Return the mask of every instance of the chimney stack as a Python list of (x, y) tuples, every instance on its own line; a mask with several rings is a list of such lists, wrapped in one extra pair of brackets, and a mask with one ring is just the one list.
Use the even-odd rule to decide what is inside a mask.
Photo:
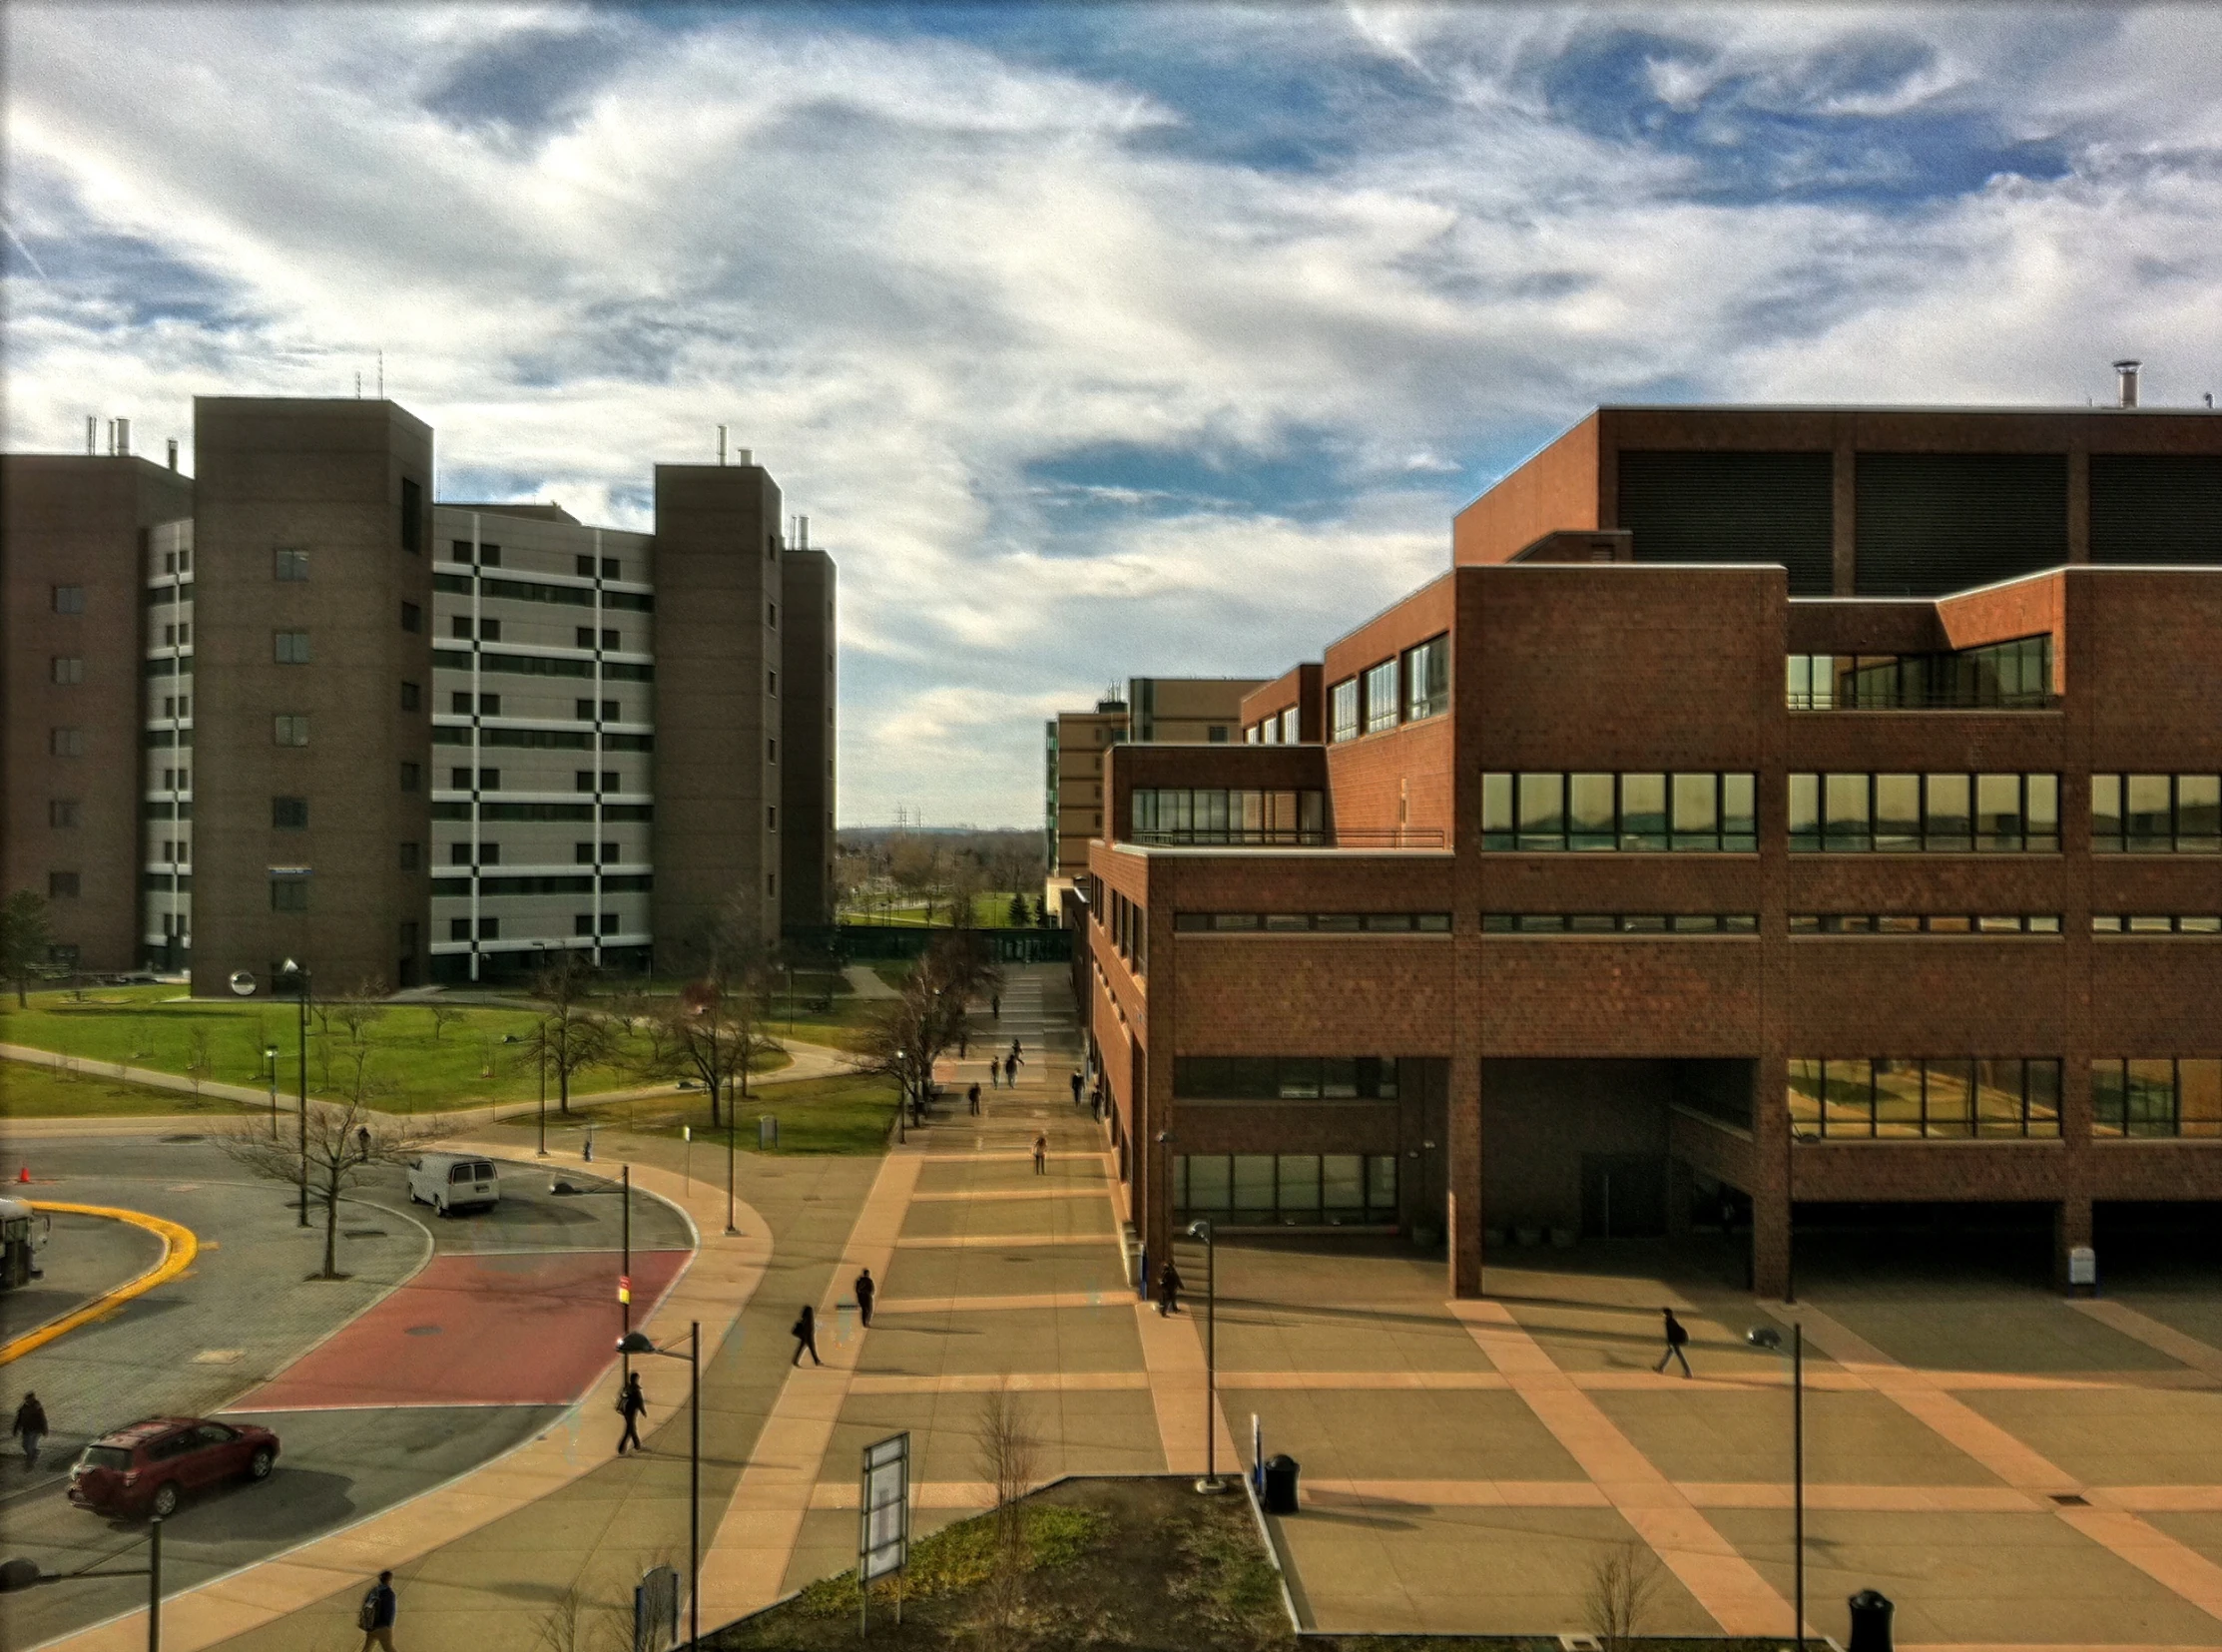
[(97, 456), (98, 427), (99, 423), (98, 415), (86, 415), (86, 456)]
[(800, 515), (798, 520), (799, 549), (809, 550), (809, 532), (810, 520), (807, 515)]
[(2136, 409), (2139, 404), (2139, 371), (2142, 361), (2135, 359), (2121, 359), (2112, 363), (2119, 377), (2119, 394), (2118, 407), (2125, 409)]
[(178, 470), (179, 442), (177, 438), (169, 438), (167, 443), (168, 459), (168, 468), (174, 472)]
[(727, 464), (727, 443), (728, 427), (721, 423), (717, 428), (717, 461), (720, 468)]
[(118, 445), (118, 451), (121, 456), (130, 456), (130, 418), (119, 418), (116, 422)]

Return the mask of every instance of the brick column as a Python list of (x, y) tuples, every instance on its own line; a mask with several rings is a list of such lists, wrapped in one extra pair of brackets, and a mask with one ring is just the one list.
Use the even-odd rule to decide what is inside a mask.
[(2054, 1209), (2054, 1287), (2064, 1293), (2069, 1289), (2068, 1254), (2072, 1249), (2093, 1244), (2092, 1202), (2087, 1193), (2078, 1190), (2069, 1193)]
[(1465, 1046), (1471, 1034), (1453, 1040), (1455, 1052), (1449, 1067), (1446, 1156), (1446, 1243), (1450, 1295), (1471, 1298), (1482, 1295), (1482, 1225), (1480, 1110), (1481, 1106), (1480, 1061)]
[(1754, 1154), (1752, 1246), (1753, 1281), (1755, 1293), (1764, 1298), (1783, 1298), (1792, 1280), (1792, 1194), (1789, 1158), (1793, 1150), (1786, 1104), (1787, 1062), (1779, 1054), (1766, 1053), (1754, 1064)]

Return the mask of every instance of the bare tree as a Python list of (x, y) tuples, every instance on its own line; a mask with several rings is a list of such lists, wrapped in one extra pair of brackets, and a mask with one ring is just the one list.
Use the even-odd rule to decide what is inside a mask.
[[(323, 1265), (318, 1278), (333, 1280), (344, 1277), (337, 1270), (338, 1206), (374, 1166), (403, 1162), (429, 1135), (368, 1107), (365, 1097), (371, 1088), (367, 1075), (368, 1046), (362, 1046), (362, 1058), (355, 1061), (355, 1093), (343, 1101), (312, 1104), (305, 1110), (306, 1194), (310, 1204), (322, 1210), (324, 1223)], [(244, 1121), (217, 1140), (230, 1160), (259, 1179), (294, 1186), (302, 1181), (302, 1156), (294, 1141), (261, 1134), (261, 1124)]]
[(1593, 1564), (1584, 1600), (1587, 1623), (1607, 1652), (1627, 1652), (1648, 1624), (1659, 1588), (1660, 1570), (1657, 1558), (1646, 1545), (1625, 1540), (1604, 1551)]
[(575, 1075), (586, 1068), (609, 1063), (616, 1056), (617, 1030), (590, 998), (591, 967), (577, 954), (568, 952), (533, 976), (531, 993), (542, 1013), (526, 1044), (557, 1082), (560, 1110), (567, 1115), (570, 1086)]
[(203, 1086), (214, 1066), (211, 1048), (211, 1034), (205, 1026), (195, 1026), (188, 1032), (188, 1058), (184, 1071), (190, 1082), (195, 1106), (199, 1106), (203, 1098)]
[(880, 1005), (849, 1060), (854, 1071), (888, 1076), (897, 1082), (905, 1105), (921, 1103), (929, 1096), (935, 1062), (962, 1041), (968, 1000), (1000, 986), (1001, 974), (987, 959), (985, 944), (975, 931), (957, 931), (939, 938), (917, 959), (894, 1000)]
[(428, 1004), (435, 1044), (439, 1043), (444, 1028), (449, 1025), (463, 1026), (468, 1020), (468, 1010), (463, 1006), (435, 999)]
[(637, 1035), (642, 1039), (635, 1065), (642, 1076), (655, 1079), (691, 1079), (709, 1095), (712, 1126), (724, 1123), (723, 1106), (734, 1105), (747, 1092), (750, 1066), (755, 1057), (780, 1047), (764, 1030), (763, 1002), (759, 989), (765, 976), (760, 965), (732, 975), (722, 971), (689, 985), (675, 997), (643, 1001), (629, 1014)]
[(375, 977), (365, 976), (330, 1008), (330, 1018), (342, 1025), (351, 1044), (360, 1045), (366, 1042), (369, 1033), (386, 1015), (383, 983)]
[(1009, 1652), (1028, 1640), (1023, 1578), (1027, 1566), (1024, 1499), (1037, 1479), (1041, 1445), (1031, 1428), (1021, 1394), (1011, 1389), (1006, 1377), (981, 1396), (977, 1441), (977, 1469), (990, 1486), (995, 1500), (991, 1517), (994, 1542), (989, 1574), (979, 1590), (970, 1627), (983, 1652)]

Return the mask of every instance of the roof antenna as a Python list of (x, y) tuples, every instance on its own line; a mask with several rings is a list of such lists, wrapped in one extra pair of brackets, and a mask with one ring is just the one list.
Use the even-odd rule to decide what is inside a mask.
[(720, 423), (717, 427), (717, 444), (718, 464), (721, 468), (727, 464), (727, 444), (728, 426)]
[(97, 415), (86, 415), (86, 456), (97, 456), (97, 445), (99, 420)]
[(354, 374), (354, 395), (356, 399), (361, 399), (362, 375), (357, 369)]
[(377, 350), (376, 355), (377, 362), (376, 371), (377, 398), (381, 400), (385, 399), (383, 384), (383, 370), (382, 347)]

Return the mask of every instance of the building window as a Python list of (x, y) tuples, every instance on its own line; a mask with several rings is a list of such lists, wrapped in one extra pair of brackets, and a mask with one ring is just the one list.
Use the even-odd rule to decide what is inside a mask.
[(481, 916), (477, 922), (477, 938), (481, 940), (499, 939), (499, 918), (492, 916)]
[(502, 622), (497, 618), (481, 617), (478, 623), (478, 637), (481, 642), (499, 642), (502, 638)]
[(595, 715), (595, 702), (590, 699), (577, 699), (575, 703), (575, 719), (582, 721), (592, 721)]
[(84, 753), (84, 739), (82, 730), (74, 727), (52, 728), (50, 734), (50, 754), (59, 757), (73, 758), (82, 757)]
[(574, 854), (575, 864), (590, 864), (594, 862), (595, 846), (591, 841), (579, 841), (574, 844)]
[(583, 937), (592, 936), (595, 932), (595, 922), (593, 913), (575, 913), (573, 935)]
[(501, 771), (497, 768), (479, 768), (477, 772), (477, 783), (479, 791), (493, 791), (501, 789)]
[(299, 665), (310, 663), (309, 634), (305, 631), (276, 631), (274, 635), (274, 661), (278, 664)]
[(1398, 1068), (1395, 1058), (1286, 1056), (1240, 1057), (1176, 1056), (1174, 1063), (1174, 1093), (1176, 1098), (1230, 1100), (1395, 1099), (1398, 1094)]
[(1171, 1161), (1173, 1205), (1181, 1217), (1207, 1214), (1228, 1226), (1385, 1225), (1397, 1221), (1397, 1159), (1392, 1155), (1312, 1154), (1176, 1155)]
[(778, 694), (778, 673), (774, 670), (767, 670), (767, 695), (776, 698)]
[(273, 877), (270, 881), (270, 898), (272, 911), (298, 913), (308, 911), (308, 878), (299, 876)]
[(2164, 914), (2142, 915), (2092, 914), (2092, 928), (2096, 933), (2128, 933), (2142, 935), (2168, 934), (2209, 936), (2222, 934), (2222, 915), (2210, 914)]
[(1148, 843), (1264, 846), (1325, 843), (1325, 793), (1315, 790), (1138, 789), (1130, 795), (1130, 838)]
[(398, 778), (399, 788), (403, 793), (414, 793), (420, 790), (422, 775), (421, 768), (417, 763), (405, 761), (399, 764)]
[(50, 805), (50, 827), (60, 829), (76, 828), (80, 824), (80, 803), (76, 800), (51, 800)]
[(456, 614), (451, 617), (451, 636), (457, 640), (470, 640), (473, 634), (472, 620), (468, 615)]
[(309, 741), (309, 720), (306, 714), (275, 714), (274, 719), (274, 744), (280, 747), (305, 747)]
[(1207, 734), (1208, 743), (1224, 744), (1229, 742), (1229, 727), (1224, 725), (1210, 725)]
[(450, 864), (456, 866), (467, 866), (471, 864), (471, 845), (466, 841), (455, 841), (450, 844)]
[(478, 847), (478, 863), (484, 867), (501, 864), (502, 854), (501, 844), (497, 841), (481, 841)]
[(305, 798), (280, 796), (272, 798), (272, 825), (275, 829), (305, 829), (308, 824), (308, 804)]
[(575, 557), (575, 572), (578, 578), (591, 579), (595, 577), (595, 559), (591, 556), (582, 554)]
[(82, 684), (84, 664), (82, 657), (51, 657), (51, 681), (58, 686), (76, 686)]
[(590, 627), (577, 627), (575, 631), (575, 645), (578, 649), (591, 651), (594, 647), (595, 631)]
[(1448, 709), (1449, 648), (1447, 634), (1415, 646), (1403, 654), (1403, 675), (1406, 718), (1415, 721), (1438, 715)]
[(622, 791), (620, 772), (614, 771), (604, 771), (600, 773), (601, 789), (606, 792), (617, 792)]
[(1789, 1062), (1788, 1105), (1793, 1132), (1832, 1139), (1988, 1138), (2058, 1137), (2061, 1063), (2056, 1059), (1937, 1058), (1796, 1058)]
[(621, 651), (621, 641), (620, 632), (615, 629), (603, 629), (600, 633), (600, 641), (602, 649), (609, 651)]
[(777, 603), (767, 602), (767, 627), (776, 630), (778, 626), (778, 607)]
[(575, 790), (581, 793), (591, 793), (596, 790), (594, 773), (590, 771), (580, 771), (575, 773)]
[(778, 828), (778, 811), (777, 806), (768, 806), (767, 829), (776, 832)]
[(466, 917), (457, 917), (449, 919), (449, 937), (451, 941), (468, 942), (471, 938), (471, 920)]
[(400, 626), (405, 633), (418, 633), (421, 629), (421, 611), (417, 604), (404, 601), (400, 605)]
[(1496, 773), (1481, 776), (1481, 846), (1486, 850), (1554, 851), (1573, 850), (1756, 852), (1756, 777), (1746, 773)]
[(420, 554), (422, 546), (422, 488), (415, 480), (405, 477), (400, 481), (400, 543), (403, 550), (410, 554)]
[(767, 885), (766, 890), (767, 896), (776, 896), (777, 890), (777, 875), (773, 873), (767, 873)]
[(456, 691), (451, 693), (451, 715), (467, 717), (473, 714), (473, 697), (467, 692)]
[(50, 871), (48, 878), (48, 898), (53, 899), (74, 899), (80, 896), (80, 874), (76, 871)]
[(1363, 675), (1365, 730), (1368, 734), (1384, 732), (1397, 726), (1399, 714), (1398, 667), (1396, 660), (1389, 660), (1372, 667)]
[(619, 559), (606, 557), (601, 559), (600, 568), (600, 574), (603, 579), (610, 580), (616, 580), (621, 578), (621, 571)]
[(1711, 914), (1483, 912), (1479, 926), (1484, 933), (1553, 934), (1666, 934), (1679, 935), (1725, 933), (1754, 934), (1759, 926), (1756, 913)]
[(274, 579), (280, 582), (305, 582), (308, 577), (308, 552), (301, 548), (278, 548), (274, 551)]
[(55, 614), (80, 615), (85, 612), (85, 592), (82, 586), (52, 586), (52, 607)]
[(1871, 935), (1946, 934), (1961, 935), (2039, 934), (2056, 936), (2062, 932), (2061, 914), (1923, 914), (1901, 913), (1865, 914), (1791, 914), (1788, 918), (1788, 931), (1794, 934)]
[(619, 700), (601, 700), (600, 705), (601, 718), (605, 721), (613, 722), (621, 721), (621, 706)]
[(413, 872), (419, 870), (420, 844), (413, 841), (401, 841), (398, 846), (398, 869), (404, 872)]
[(450, 790), (467, 791), (471, 789), (472, 770), (467, 767), (452, 767), (450, 773)]
[(1788, 845), (1795, 852), (2056, 852), (2058, 848), (2058, 776), (2046, 774), (1792, 774), (1788, 778)]
[(1330, 692), (1330, 740), (1338, 742), (1357, 739), (1361, 731), (1361, 687), (1358, 679), (1354, 677), (1335, 685)]
[(2051, 705), (2051, 637), (2047, 634), (1955, 652), (1918, 655), (1789, 655), (1786, 692), (1788, 708), (1797, 711), (1941, 709), (2042, 709)]
[(601, 914), (600, 925), (601, 931), (604, 935), (617, 933), (620, 927), (619, 920), (619, 914), (613, 911), (606, 911)]
[(2092, 848), (2094, 852), (2152, 853), (2157, 852), (2215, 853), (2222, 850), (2222, 776), (2197, 774), (2095, 774), (2091, 777)]
[(2108, 1058), (2091, 1062), (2093, 1136), (2119, 1138), (2154, 1137), (2222, 1138), (2222, 1059)]

